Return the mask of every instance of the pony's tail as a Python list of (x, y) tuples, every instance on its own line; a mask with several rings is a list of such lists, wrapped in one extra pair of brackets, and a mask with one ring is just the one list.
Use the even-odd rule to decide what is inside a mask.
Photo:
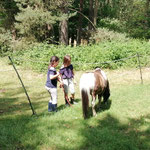
[(89, 97), (87, 89), (82, 88), (81, 90), (82, 104), (83, 115), (84, 119), (88, 118), (88, 113), (89, 101)]

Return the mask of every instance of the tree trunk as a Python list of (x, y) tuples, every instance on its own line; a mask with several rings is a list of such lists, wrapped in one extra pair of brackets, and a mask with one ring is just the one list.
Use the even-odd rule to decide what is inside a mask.
[[(82, 27), (83, 19), (83, 17), (80, 13), (79, 15), (79, 20), (77, 34), (77, 45), (80, 45), (81, 43)], [(82, 14), (83, 6), (83, 0), (80, 0), (80, 11)]]
[(97, 16), (99, 4), (99, 1), (97, 0), (95, 0), (94, 13), (94, 24), (96, 27), (97, 23)]
[[(89, 18), (92, 23), (93, 23), (93, 17), (94, 19), (93, 14), (94, 14), (93, 9), (93, 0), (89, 0)], [(89, 30), (92, 30), (93, 28), (92, 24), (90, 22), (88, 26)]]
[(146, 0), (146, 7), (145, 5), (146, 16), (150, 15), (149, 14), (149, 12), (150, 0)]
[[(68, 19), (65, 19), (61, 21), (59, 25), (59, 40), (60, 44), (67, 45), (68, 45)], [(63, 13), (67, 14), (67, 10), (68, 9), (64, 8), (62, 10)]]

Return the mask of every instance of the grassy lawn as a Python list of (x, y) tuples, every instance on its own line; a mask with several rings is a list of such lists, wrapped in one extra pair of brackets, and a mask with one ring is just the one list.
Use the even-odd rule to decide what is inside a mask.
[(18, 67), (18, 70), (27, 90), (37, 115), (33, 117), (28, 101), (15, 72), (14, 71), (11, 65), (8, 65), (9, 60), (6, 58), (0, 58), (0, 150), (149, 150), (150, 148), (150, 73), (150, 68), (142, 68), (144, 84), (140, 85), (140, 75), (138, 69), (122, 70), (105, 70), (110, 82), (111, 95), (109, 105), (102, 104), (101, 108), (98, 110), (97, 117), (92, 117), (86, 120), (83, 119), (81, 102), (78, 85), (80, 77), (83, 72), (82, 71), (76, 72), (76, 76), (75, 78), (77, 82), (76, 87), (76, 100), (79, 104), (72, 107), (65, 107), (62, 89), (58, 89), (58, 113), (48, 113), (47, 110), (49, 98), (49, 95), (45, 89), (46, 72), (38, 73)]

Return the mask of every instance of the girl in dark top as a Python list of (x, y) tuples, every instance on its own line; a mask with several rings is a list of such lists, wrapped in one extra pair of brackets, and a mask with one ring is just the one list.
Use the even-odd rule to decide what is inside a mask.
[(71, 57), (68, 55), (67, 54), (64, 58), (63, 65), (60, 69), (60, 74), (63, 81), (64, 93), (64, 94), (66, 105), (68, 105), (67, 98), (68, 100), (68, 88), (70, 91), (71, 95), (70, 100), (71, 98), (71, 103), (74, 104), (76, 104), (74, 101), (75, 92), (73, 80), (74, 77), (73, 66), (71, 63)]
[(45, 86), (45, 87), (48, 91), (50, 95), (51, 98), (50, 99), (48, 105), (48, 110), (49, 112), (53, 111), (57, 111), (57, 80), (61, 82), (59, 74), (59, 72), (57, 72), (55, 68), (58, 64), (59, 62), (59, 58), (56, 56), (52, 56), (50, 60), (50, 64), (48, 68), (47, 76), (47, 80)]

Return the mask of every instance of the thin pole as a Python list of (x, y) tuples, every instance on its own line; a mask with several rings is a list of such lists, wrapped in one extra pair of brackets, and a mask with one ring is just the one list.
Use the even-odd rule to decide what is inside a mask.
[(36, 115), (36, 114), (33, 108), (30, 98), (24, 85), (18, 72), (10, 56), (8, 56), (9, 60), (10, 60), (17, 75), (21, 83), (25, 93), (29, 102), (29, 104), (31, 108), (33, 114), (31, 115)]
[(138, 53), (137, 52), (137, 56), (139, 65), (140, 72), (141, 84), (143, 84), (142, 71), (141, 66), (140, 57)]

